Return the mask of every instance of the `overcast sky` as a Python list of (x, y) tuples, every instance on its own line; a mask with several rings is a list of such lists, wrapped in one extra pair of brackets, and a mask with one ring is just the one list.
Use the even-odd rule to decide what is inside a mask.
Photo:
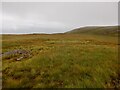
[(2, 17), (3, 15), (2, 24), (2, 33), (44, 33), (56, 33), (65, 32), (71, 30), (75, 28), (87, 26), (106, 25), (117, 25), (118, 23), (118, 3), (116, 2), (73, 2), (50, 2), (3, 2), (2, 5)]

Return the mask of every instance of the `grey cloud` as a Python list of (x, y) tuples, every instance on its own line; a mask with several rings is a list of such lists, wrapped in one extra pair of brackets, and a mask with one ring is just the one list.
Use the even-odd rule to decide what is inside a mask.
[(118, 6), (117, 2), (4, 2), (3, 4), (2, 2), (3, 24), (3, 33), (21, 33), (42, 32), (46, 33), (63, 32), (70, 30), (74, 28), (91, 25), (114, 25), (118, 24)]

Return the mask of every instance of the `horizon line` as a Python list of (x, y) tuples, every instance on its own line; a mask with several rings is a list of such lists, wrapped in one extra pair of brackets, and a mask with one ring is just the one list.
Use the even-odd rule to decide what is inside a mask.
[[(21, 33), (0, 33), (0, 35), (20, 35), (33, 34), (63, 34), (67, 31), (64, 32), (53, 32), (49, 33), (43, 32), (35, 32)], [(119, 27), (120, 25), (86, 25), (88, 26), (83, 26), (74, 28), (70, 30), (68, 30), (67, 32), (75, 29), (89, 27), (116, 27), (114, 26)]]

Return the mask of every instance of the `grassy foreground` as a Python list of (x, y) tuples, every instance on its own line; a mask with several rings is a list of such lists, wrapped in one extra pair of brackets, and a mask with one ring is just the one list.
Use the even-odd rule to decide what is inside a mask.
[(118, 42), (117, 37), (107, 36), (86, 35), (84, 34), (55, 34), (49, 35), (45, 34), (41, 35), (37, 35), (32, 34), (34, 35), (3, 35), (2, 40), (2, 53), (14, 50), (19, 49), (27, 50), (31, 52), (31, 56), (27, 58), (23, 59), (19, 61), (16, 61), (15, 58), (18, 55), (14, 55), (7, 57), (3, 57), (2, 62), (3, 84), (3, 88), (57, 88), (119, 88), (120, 86), (120, 75), (118, 72), (119, 68), (118, 55)]

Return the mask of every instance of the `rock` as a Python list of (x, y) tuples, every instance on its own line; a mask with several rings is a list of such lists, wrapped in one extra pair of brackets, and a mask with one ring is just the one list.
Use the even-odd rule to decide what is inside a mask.
[[(16, 50), (10, 51), (0, 54), (0, 57), (7, 57), (11, 56), (9, 59), (10, 61), (12, 57), (14, 59), (14, 54), (17, 58), (16, 60), (19, 61), (23, 59), (23, 58), (27, 58), (30, 57), (31, 53), (29, 51), (25, 50), (24, 50), (18, 49), (20, 50)], [(12, 56), (12, 55), (13, 55), (13, 56)]]
[(19, 61), (25, 57), (19, 57), (21, 58), (17, 58), (17, 61)]

